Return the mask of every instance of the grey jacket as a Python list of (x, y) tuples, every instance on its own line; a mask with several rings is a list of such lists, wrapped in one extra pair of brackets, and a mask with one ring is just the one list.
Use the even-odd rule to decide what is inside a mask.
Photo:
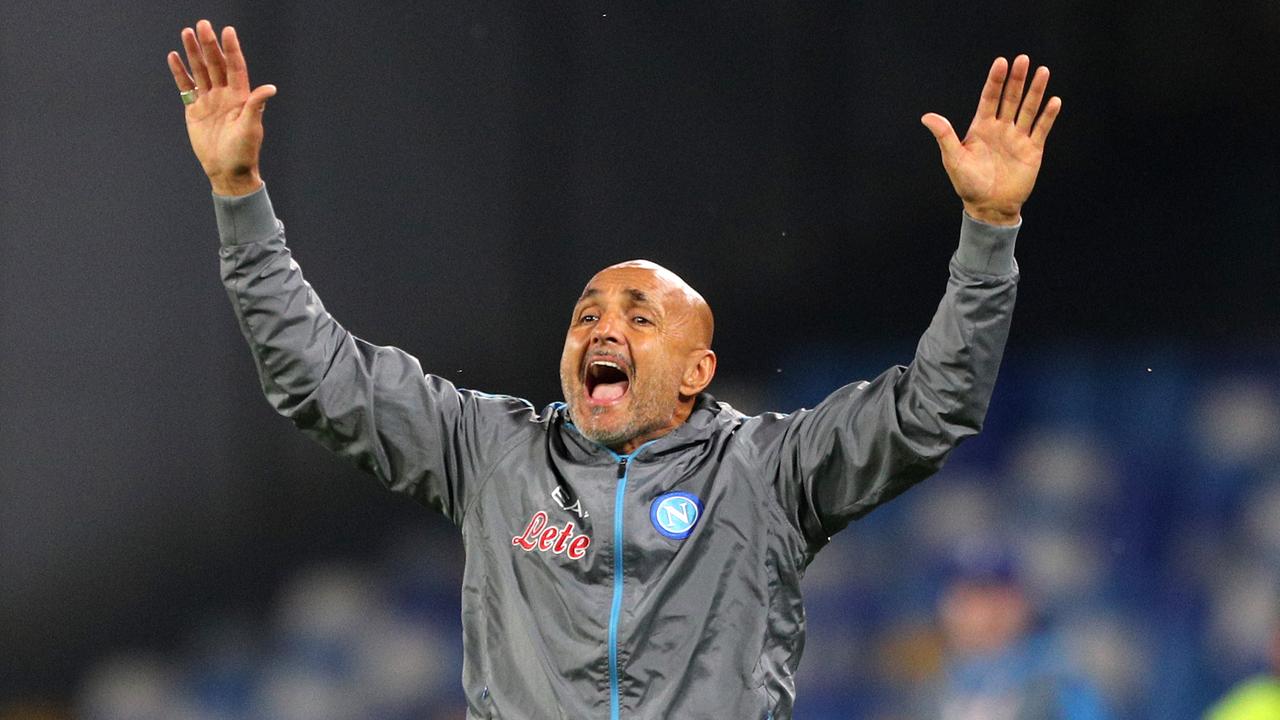
[(523, 400), (462, 389), (424, 371), (409, 353), (356, 339), (328, 314), (292, 258), (264, 189), (250, 196), (214, 199), (221, 240), (221, 274), (271, 405), (323, 445), (350, 459), (388, 486), (446, 514), (462, 531), (466, 556), (463, 584), (464, 682), (470, 718), (545, 719), (632, 718), (790, 719), (805, 630), (800, 581), (806, 566), (834, 532), (938, 470), (952, 447), (981, 428), (1007, 335), (1018, 273), (1012, 255), (1016, 228), (997, 228), (964, 218), (945, 296), (910, 365), (840, 388), (811, 410), (748, 417), (704, 394), (685, 425), (623, 457), (581, 436), (560, 402), (539, 411)]

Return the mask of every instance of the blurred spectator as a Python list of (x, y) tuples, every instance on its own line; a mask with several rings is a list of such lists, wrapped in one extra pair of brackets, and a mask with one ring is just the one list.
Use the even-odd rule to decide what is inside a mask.
[(1067, 655), (1051, 635), (1036, 626), (1033, 608), (1019, 581), (1015, 558), (1005, 547), (987, 543), (960, 548), (953, 559), (948, 582), (942, 594), (938, 609), (945, 650), (941, 672), (918, 695), (911, 717), (945, 720), (1104, 720), (1110, 717), (1097, 691), (1067, 659)]
[(1275, 720), (1280, 717), (1280, 622), (1272, 636), (1270, 651), (1270, 673), (1258, 676), (1240, 683), (1206, 713), (1205, 720)]

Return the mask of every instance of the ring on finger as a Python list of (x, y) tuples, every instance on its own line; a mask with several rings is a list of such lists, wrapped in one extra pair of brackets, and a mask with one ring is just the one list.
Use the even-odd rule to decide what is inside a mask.
[(184, 105), (190, 105), (196, 101), (198, 94), (197, 88), (192, 88), (181, 92), (180, 93), (180, 97)]

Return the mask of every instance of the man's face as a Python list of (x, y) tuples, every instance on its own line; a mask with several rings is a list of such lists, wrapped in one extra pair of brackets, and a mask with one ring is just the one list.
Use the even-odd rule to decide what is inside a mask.
[(685, 420), (678, 412), (684, 399), (701, 390), (705, 382), (689, 382), (691, 370), (708, 351), (710, 340), (710, 314), (701, 298), (677, 276), (654, 264), (640, 261), (615, 265), (600, 272), (590, 281), (575, 307), (566, 338), (560, 366), (562, 389), (574, 423), (584, 435), (611, 448), (627, 447), (630, 441), (660, 436)]
[(1008, 647), (1022, 635), (1030, 620), (1030, 606), (1022, 591), (1015, 584), (961, 581), (952, 585), (944, 595), (940, 610), (941, 625), (952, 650), (961, 654), (993, 652)]

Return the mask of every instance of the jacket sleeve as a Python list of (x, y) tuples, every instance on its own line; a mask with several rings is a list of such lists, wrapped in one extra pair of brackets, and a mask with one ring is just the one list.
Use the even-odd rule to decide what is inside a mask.
[(408, 494), (461, 524), (470, 493), (521, 424), (527, 425), (533, 409), (520, 400), (457, 389), (442, 378), (424, 374), (417, 359), (398, 348), (373, 345), (350, 334), (327, 311), (300, 271), (284, 241), (283, 224), (276, 219), (265, 188), (243, 197), (214, 197), (221, 244), (221, 276), (243, 334), (250, 347), (264, 393), (272, 406), (321, 444), (351, 460), (392, 490)]
[(874, 379), (843, 386), (812, 409), (792, 414), (781, 442), (779, 478), (798, 527), (815, 546), (824, 545), (835, 532), (938, 470), (953, 446), (981, 430), (1008, 334), (1018, 275), (1012, 252), (1018, 227), (996, 227), (963, 217), (959, 246), (950, 263), (950, 275), (945, 294), (908, 367), (895, 366)]

